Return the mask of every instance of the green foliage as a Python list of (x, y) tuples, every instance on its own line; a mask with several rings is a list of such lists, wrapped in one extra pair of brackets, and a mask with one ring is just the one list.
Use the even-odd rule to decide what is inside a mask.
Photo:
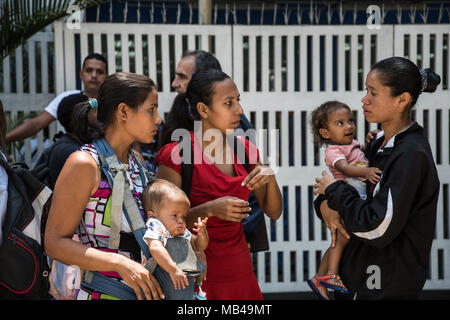
[(0, 62), (7, 56), (28, 39), (36, 33), (55, 21), (67, 15), (67, 10), (70, 4), (77, 5), (81, 11), (91, 6), (102, 4), (109, 0), (16, 0), (0, 0), (0, 47), (1, 49)]

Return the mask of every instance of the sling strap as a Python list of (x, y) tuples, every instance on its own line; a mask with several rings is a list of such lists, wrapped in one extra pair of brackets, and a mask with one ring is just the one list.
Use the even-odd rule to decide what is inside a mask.
[(95, 291), (99, 291), (101, 292), (123, 300), (136, 300), (137, 297), (133, 289), (128, 285), (124, 283), (119, 280), (115, 280), (111, 278), (105, 276), (97, 272), (84, 270), (83, 274), (82, 285), (85, 287)]
[[(112, 189), (111, 226), (111, 230), (110, 239), (113, 238), (109, 243), (109, 247), (117, 250), (120, 240), (120, 226), (123, 212), (137, 241), (146, 258), (149, 259), (151, 256), (148, 246), (143, 239), (146, 229), (145, 224), (132, 194), (132, 184), (127, 175), (128, 165), (120, 163), (112, 148), (104, 138), (94, 141), (94, 145), (98, 153), (101, 171), (107, 179)], [(144, 188), (151, 178), (146, 172), (148, 172), (140, 161), (136, 154), (134, 153), (140, 174), (143, 186)], [(113, 220), (116, 226), (113, 231)]]
[[(112, 148), (106, 140), (103, 138), (94, 141), (93, 143), (97, 151), (100, 164), (101, 173), (105, 176), (112, 190), (111, 199), (111, 230), (108, 248), (113, 249), (118, 249), (120, 242), (120, 230), (123, 213), (124, 214), (135, 237), (141, 249), (147, 260), (152, 260), (149, 248), (143, 238), (146, 229), (145, 224), (133, 196), (133, 185), (127, 173), (129, 166), (120, 162)], [(82, 285), (90, 289), (102, 292), (121, 299), (129, 300), (136, 299), (135, 291), (125, 283), (107, 277), (97, 272), (91, 271), (84, 271), (82, 281)], [(155, 179), (148, 171), (134, 150), (131, 150), (137, 164), (143, 187), (147, 185), (149, 181)]]

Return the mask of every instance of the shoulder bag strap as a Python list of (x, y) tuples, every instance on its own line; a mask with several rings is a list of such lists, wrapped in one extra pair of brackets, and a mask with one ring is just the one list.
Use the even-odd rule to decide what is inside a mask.
[[(193, 156), (194, 152), (192, 144), (190, 144), (191, 148), (191, 159), (187, 159), (187, 163), (185, 163), (183, 155), (183, 149), (180, 149), (181, 169), (181, 174), (182, 184), (181, 188), (186, 194), (189, 199), (190, 197), (192, 183), (192, 179), (194, 168), (193, 160)], [(180, 142), (177, 143), (180, 144)]]

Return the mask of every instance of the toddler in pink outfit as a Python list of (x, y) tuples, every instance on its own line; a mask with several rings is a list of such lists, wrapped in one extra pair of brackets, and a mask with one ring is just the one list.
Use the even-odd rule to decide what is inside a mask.
[(325, 151), (325, 162), (335, 179), (340, 180), (344, 180), (356, 189), (363, 200), (367, 199), (366, 190), (365, 178), (361, 177), (357, 172), (357, 177), (345, 175), (342, 170), (336, 169), (336, 164), (343, 165), (345, 160), (349, 166), (355, 166), (359, 168), (368, 168), (368, 161), (365, 156), (358, 141), (353, 139), (351, 143), (346, 145), (328, 145)]
[[(378, 181), (381, 172), (378, 168), (368, 167), (368, 161), (363, 152), (359, 143), (355, 139), (356, 128), (352, 112), (348, 106), (338, 101), (327, 101), (312, 112), (312, 126), (314, 137), (314, 143), (319, 146), (326, 145), (325, 158), (325, 162), (335, 179), (344, 180), (355, 188), (363, 200), (367, 199), (365, 181), (368, 180), (375, 185)], [(316, 275), (311, 279), (307, 281), (312, 290), (322, 299), (328, 299), (327, 287), (328, 288), (346, 293), (349, 293), (338, 274), (340, 258), (348, 240), (338, 232), (336, 245), (328, 249), (324, 255)]]

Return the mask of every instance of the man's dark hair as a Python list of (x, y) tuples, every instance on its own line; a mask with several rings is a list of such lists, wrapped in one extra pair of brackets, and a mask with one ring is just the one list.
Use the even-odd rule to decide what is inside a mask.
[(172, 141), (172, 134), (174, 130), (182, 128), (192, 132), (194, 128), (194, 121), (201, 118), (198, 112), (197, 105), (200, 101), (201, 102), (210, 107), (216, 84), (231, 78), (221, 70), (213, 69), (215, 68), (195, 73), (188, 85), (185, 93), (181, 93), (176, 96), (169, 113), (167, 117), (167, 121), (162, 135), (161, 142), (162, 147)]
[(85, 66), (86, 61), (89, 60), (93, 59), (101, 61), (105, 63), (106, 73), (108, 69), (107, 59), (102, 55), (97, 53), (92, 53), (85, 57), (84, 61), (83, 59), (82, 70), (83, 70)]
[(82, 93), (77, 93), (65, 97), (61, 101), (58, 106), (57, 115), (58, 120), (67, 132), (72, 132), (73, 134), (73, 129), (71, 125), (72, 120), (72, 116), (75, 105), (81, 102), (87, 101), (88, 97)]
[(221, 65), (220, 64), (218, 60), (211, 54), (205, 51), (201, 50), (197, 50), (193, 51), (187, 51), (183, 54), (182, 58), (184, 58), (190, 56), (194, 56), (195, 60), (195, 73), (199, 73), (199, 72), (212, 69), (216, 69), (222, 71)]

